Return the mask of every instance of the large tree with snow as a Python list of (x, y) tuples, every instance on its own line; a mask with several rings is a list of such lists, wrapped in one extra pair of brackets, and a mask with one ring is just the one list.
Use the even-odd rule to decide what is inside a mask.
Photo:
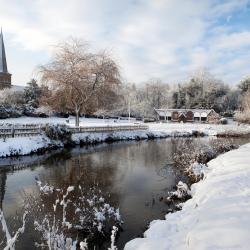
[(173, 96), (174, 108), (212, 108), (219, 112), (225, 111), (226, 107), (225, 107), (227, 96), (230, 90), (228, 86), (224, 84), (221, 80), (215, 78), (213, 75), (206, 71), (199, 71), (194, 74), (187, 82), (183, 84), (179, 84), (175, 91), (173, 92)]
[(27, 85), (24, 90), (23, 96), (26, 103), (31, 105), (33, 107), (37, 108), (39, 105), (39, 100), (41, 96), (43, 88), (38, 85), (37, 80), (33, 79), (31, 79), (27, 84)]
[(240, 82), (238, 86), (241, 91), (243, 94), (247, 92), (249, 89), (250, 91), (250, 76), (247, 77)]
[(93, 106), (98, 105), (98, 100), (101, 100), (105, 93), (110, 91), (112, 88), (120, 83), (120, 76), (119, 69), (115, 61), (105, 52), (94, 53), (90, 52), (87, 45), (78, 40), (73, 39), (69, 42), (66, 42), (57, 46), (54, 56), (48, 64), (41, 66), (41, 81), (48, 86), (50, 90), (47, 100), (49, 105), (55, 106), (59, 104), (63, 106), (67, 110), (76, 114), (76, 126), (79, 126), (79, 116), (81, 112), (89, 112)]

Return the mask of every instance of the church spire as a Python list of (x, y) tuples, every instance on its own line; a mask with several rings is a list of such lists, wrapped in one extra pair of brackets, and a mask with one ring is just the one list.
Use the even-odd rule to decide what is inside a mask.
[(0, 40), (0, 72), (3, 73), (8, 73), (7, 65), (6, 56), (4, 43), (2, 29), (1, 27)]
[(11, 87), (11, 75), (9, 72), (8, 74), (7, 63), (5, 49), (3, 37), (2, 29), (1, 27), (0, 40), (0, 90), (6, 88), (7, 86), (7, 88)]

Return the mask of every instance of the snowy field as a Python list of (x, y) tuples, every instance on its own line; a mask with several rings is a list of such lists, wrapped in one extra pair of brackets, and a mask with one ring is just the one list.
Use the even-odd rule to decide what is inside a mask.
[(250, 134), (250, 125), (244, 124), (239, 124), (235, 122), (232, 122), (226, 125), (215, 124), (197, 123), (148, 123), (147, 125), (149, 126), (149, 130), (153, 131), (157, 131), (167, 133), (177, 132), (180, 133), (184, 132), (187, 133), (192, 133), (193, 131), (197, 131), (206, 135), (211, 136), (226, 134), (234, 136), (237, 135), (243, 135)]
[(208, 163), (208, 170), (203, 180), (191, 186), (192, 198), (185, 203), (181, 211), (166, 215), (166, 220), (156, 220), (151, 223), (149, 228), (144, 234), (145, 238), (138, 238), (126, 243), (125, 250), (152, 250), (156, 249), (173, 250), (195, 249), (199, 250), (206, 249), (212, 250), (225, 249), (238, 249), (245, 250), (249, 249), (250, 243), (250, 160), (249, 156), (250, 148), (250, 144), (247, 144), (237, 149), (221, 155)]
[[(11, 118), (0, 120), (0, 126), (4, 126), (12, 124), (18, 125), (18, 124), (22, 125), (29, 124), (63, 124), (71, 126), (75, 126), (75, 118), (71, 116), (72, 117), (66, 118), (50, 117), (46, 118), (26, 117), (15, 118)], [(88, 127), (89, 126), (105, 126), (103, 125), (115, 126), (132, 124), (136, 123), (136, 124), (140, 123), (133, 120), (129, 121), (127, 120), (107, 119), (86, 118), (80, 118), (80, 126)]]
[[(169, 135), (179, 133), (192, 133), (193, 131), (197, 131), (204, 134), (213, 136), (227, 133), (227, 134), (232, 136), (250, 134), (250, 125), (243, 124), (239, 124), (230, 120), (229, 124), (225, 125), (214, 124), (196, 123), (145, 123), (145, 125), (149, 126), (149, 131), (157, 133), (156, 132)], [(17, 125), (20, 124), (24, 125), (27, 124), (65, 124), (73, 127), (75, 121), (74, 117), (64, 118), (53, 117), (45, 118), (19, 117), (21, 118), (12, 118), (0, 120), (0, 126), (5, 126), (13, 124)], [(125, 120), (106, 119), (84, 118), (80, 118), (80, 126), (84, 127), (113, 126), (117, 126), (139, 124), (143, 124), (142, 122)]]

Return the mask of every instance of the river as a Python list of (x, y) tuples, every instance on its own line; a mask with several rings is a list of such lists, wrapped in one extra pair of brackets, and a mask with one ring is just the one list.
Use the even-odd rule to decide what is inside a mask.
[[(97, 183), (102, 191), (110, 193), (110, 203), (116, 207), (119, 207), (124, 223), (119, 237), (117, 243), (118, 248), (121, 250), (127, 241), (141, 235), (146, 229), (149, 222), (155, 219), (163, 219), (169, 208), (160, 197), (165, 197), (168, 191), (172, 191), (174, 187), (179, 180), (186, 180), (186, 176), (180, 173), (173, 165), (173, 161), (172, 157), (176, 150), (179, 141), (191, 140), (189, 139), (159, 139), (161, 140), (144, 141), (134, 142), (136, 141), (106, 144), (100, 144), (96, 146), (84, 147), (79, 147), (51, 152), (44, 155), (37, 155), (15, 158), (0, 159), (0, 191), (1, 205), (8, 223), (14, 227), (14, 216), (20, 212), (23, 205), (23, 194), (31, 193), (36, 194), (37, 186), (35, 181), (37, 178), (56, 187), (82, 184), (86, 189)], [(27, 232), (20, 236), (20, 240), (17, 242), (16, 249), (27, 250), (35, 249), (34, 242), (38, 238), (32, 227), (32, 224), (28, 224)], [(210, 138), (200, 138), (192, 140), (207, 144), (210, 144)], [(249, 141), (248, 139), (234, 139), (236, 143), (240, 145)]]

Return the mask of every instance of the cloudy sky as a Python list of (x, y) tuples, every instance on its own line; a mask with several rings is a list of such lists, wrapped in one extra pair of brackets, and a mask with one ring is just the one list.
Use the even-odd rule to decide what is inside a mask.
[(250, 74), (250, 0), (120, 0), (13, 0), (9, 1), (0, 0), (0, 24), (3, 28), (9, 70), (13, 75), (13, 83), (23, 85), (32, 77), (36, 76), (36, 66), (48, 62), (54, 45), (72, 36), (88, 41), (93, 49), (108, 49), (119, 63), (124, 79), (131, 82), (143, 82), (150, 78), (158, 77), (169, 83), (184, 80), (197, 69), (206, 68), (213, 74), (228, 83), (235, 84), (242, 78)]

